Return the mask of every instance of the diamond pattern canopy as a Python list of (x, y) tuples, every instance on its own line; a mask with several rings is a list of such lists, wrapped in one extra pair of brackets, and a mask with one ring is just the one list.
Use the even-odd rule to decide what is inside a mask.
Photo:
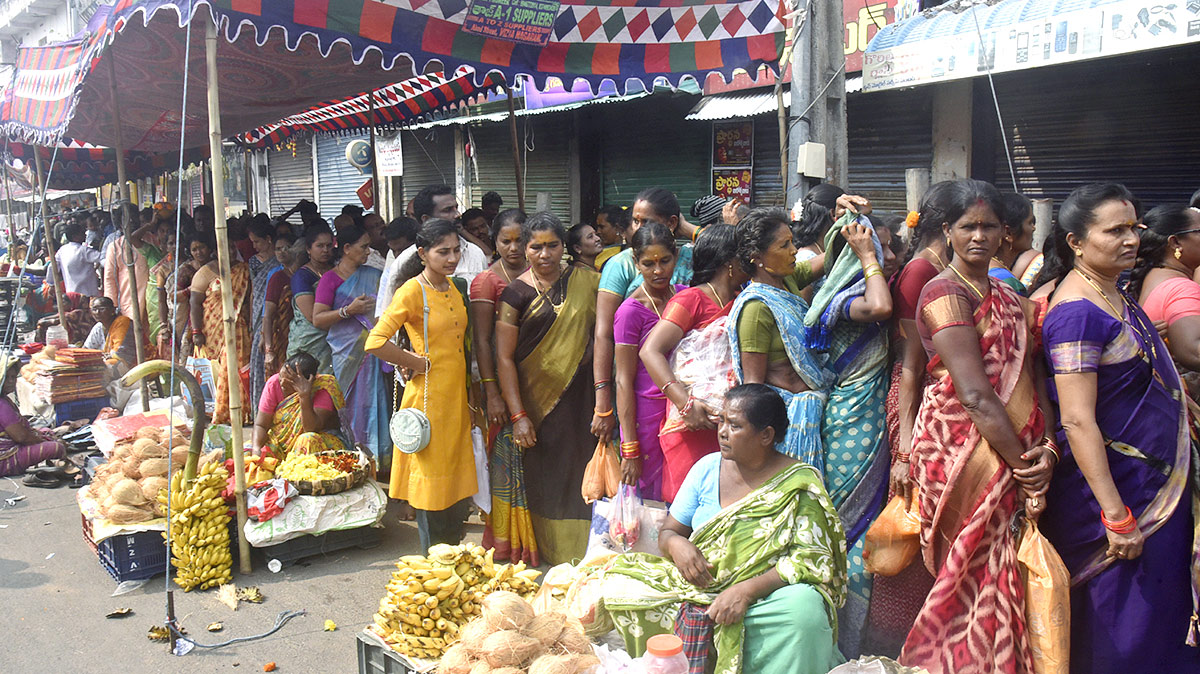
[[(33, 165), (35, 150), (40, 154), (47, 169), (50, 189), (59, 190), (84, 190), (117, 182), (116, 152), (113, 148), (101, 147), (68, 139), (54, 147), (36, 146), (19, 143), (0, 144), (1, 161), (21, 160), (27, 166)], [(178, 151), (162, 153), (127, 152), (126, 170), (128, 179), (139, 179), (179, 168)], [(184, 156), (185, 165), (195, 164), (208, 156), (208, 147), (198, 147), (185, 151)]]
[[(181, 130), (188, 148), (206, 143), (204, 24), (216, 19), (221, 33), (218, 55), (223, 130), (230, 134), (242, 133), (290, 116), (320, 101), (337, 100), (427, 72), (453, 72), (464, 66), (473, 68), (475, 86), (486, 86), (484, 78), (495, 72), (510, 81), (527, 74), (541, 88), (550, 75), (565, 80), (584, 79), (593, 88), (608, 79), (622, 86), (634, 78), (649, 86), (658, 77), (677, 85), (684, 76), (701, 81), (714, 71), (728, 80), (738, 68), (754, 73), (760, 65), (776, 62), (783, 44), (789, 0), (562, 0), (545, 46), (487, 37), (462, 30), (469, 8), (467, 0), (119, 0), (96, 11), (84, 34), (69, 42), (20, 50), (14, 84), (0, 103), (0, 132), (20, 141), (47, 144), (68, 137), (112, 147), (118, 119), (128, 149), (155, 152), (177, 150)], [(122, 94), (114, 106), (109, 60)], [(190, 58), (185, 65), (185, 26), (191, 25)], [(182, 114), (184, 72), (188, 72), (188, 98)]]

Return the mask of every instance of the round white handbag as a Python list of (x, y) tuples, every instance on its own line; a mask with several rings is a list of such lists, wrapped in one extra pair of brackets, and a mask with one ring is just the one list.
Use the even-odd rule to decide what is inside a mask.
[[(396, 448), (403, 453), (414, 454), (421, 451), (429, 444), (431, 435), (431, 425), (426, 412), (428, 408), (428, 379), (432, 364), (430, 359), (426, 355), (426, 368), (424, 373), (422, 409), (405, 408), (394, 411), (389, 423), (390, 436)], [(430, 311), (427, 300), (424, 284), (418, 280), (418, 284), (421, 288), (423, 303), (423, 330), (424, 346), (427, 354), (429, 348), (428, 327)]]

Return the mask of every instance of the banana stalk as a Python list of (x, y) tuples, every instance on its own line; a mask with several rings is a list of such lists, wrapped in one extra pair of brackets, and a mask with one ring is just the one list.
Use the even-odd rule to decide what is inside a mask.
[(203, 435), (208, 422), (203, 403), (204, 397), (200, 387), (194, 376), (184, 368), (165, 360), (152, 360), (140, 364), (129, 370), (119, 382), (128, 387), (147, 377), (164, 375), (173, 371), (175, 376), (187, 389), (193, 403), (193, 425), (187, 461), (185, 465), (183, 477), (185, 488), (194, 482), (199, 458), (203, 444)]

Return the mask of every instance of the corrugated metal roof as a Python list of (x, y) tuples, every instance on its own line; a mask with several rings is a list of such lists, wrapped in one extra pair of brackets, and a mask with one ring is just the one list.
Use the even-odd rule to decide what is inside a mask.
[[(777, 102), (773, 87), (753, 90), (723, 93), (706, 96), (697, 103), (684, 119), (696, 121), (715, 121), (750, 117), (777, 112)], [(856, 93), (862, 90), (862, 76), (846, 77), (846, 93)], [(784, 102), (785, 108), (790, 106), (790, 86), (784, 88)]]
[[(514, 111), (517, 117), (569, 111), (591, 105), (614, 103), (638, 99), (652, 94), (644, 91), (638, 93), (600, 98), (535, 109), (521, 109)], [(476, 115), (456, 116), (443, 119), (424, 122), (405, 126), (406, 130), (415, 130), (434, 127), (463, 125), (475, 123), (488, 123), (503, 122), (508, 119), (508, 111)]]

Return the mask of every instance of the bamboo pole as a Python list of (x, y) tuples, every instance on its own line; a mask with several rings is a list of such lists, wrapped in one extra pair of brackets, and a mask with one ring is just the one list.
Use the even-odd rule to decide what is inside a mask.
[[(17, 232), (15, 222), (12, 215), (11, 208), (11, 195), (9, 183), (9, 174), (7, 161), (0, 159), (0, 162), (3, 166), (3, 173), (5, 196), (5, 211), (9, 233), (9, 245), (11, 248), (17, 237)], [(11, 261), (13, 256), (9, 255)]]
[(40, 148), (34, 146), (35, 163), (39, 193), (40, 210), (46, 241), (48, 257), (46, 265), (55, 297), (60, 327), (65, 331), (67, 327), (63, 294), (56, 257), (56, 248), (52, 230), (49, 222), (45, 198), (46, 190), (46, 178), (43, 168)]
[(522, 170), (517, 127), (515, 116), (515, 109), (512, 90), (506, 83), (504, 87), (507, 97), (508, 116), (514, 165), (515, 177), (518, 200), (518, 207), (521, 211), (525, 211), (525, 186), (522, 177)]
[[(222, 149), (217, 61), (217, 28), (214, 22), (206, 21), (205, 45), (210, 157), (212, 168), (212, 180), (219, 275), (221, 286), (229, 402), (235, 481), (235, 498), (239, 531), (244, 531), (247, 518), (243, 439), (241, 387), (236, 346), (234, 304), (231, 282), (231, 263), (227, 221), (224, 205), (224, 161)], [(238, 536), (240, 573), (251, 573), (250, 548), (245, 536)]]
[[(111, 46), (108, 60), (110, 81), (115, 129), (114, 149), (116, 156), (117, 179), (121, 197), (119, 210), (123, 217), (123, 256), (127, 274), (130, 281), (132, 310), (134, 314), (131, 319), (134, 332), (136, 365), (145, 361), (142, 313), (142, 299), (139, 295), (139, 287), (136, 271), (136, 260), (131, 239), (131, 235), (135, 228), (136, 209), (125, 208), (128, 198), (124, 147), (122, 131), (120, 98), (117, 90), (115, 64), (115, 46)], [(141, 385), (141, 399), (143, 412), (149, 412), (149, 388), (144, 380)], [(113, 299), (115, 304), (120, 307), (119, 297)]]

